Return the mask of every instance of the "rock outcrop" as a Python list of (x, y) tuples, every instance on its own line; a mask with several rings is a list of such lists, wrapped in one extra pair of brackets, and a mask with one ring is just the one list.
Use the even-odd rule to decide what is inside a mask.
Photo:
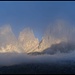
[(13, 33), (11, 28), (10, 25), (6, 25), (0, 28), (0, 52), (3, 52), (1, 53), (6, 52), (18, 52), (19, 53), (21, 51), (18, 45), (18, 42), (14, 34)]
[[(64, 44), (66, 49), (67, 49), (68, 42), (70, 44), (69, 47), (72, 43), (73, 47), (72, 45), (71, 48), (72, 46), (74, 51), (75, 41), (74, 42), (75, 34), (74, 36), (75, 32), (74, 28), (71, 29), (71, 27), (65, 25), (68, 25), (66, 24), (62, 21), (57, 21), (51, 28), (51, 26), (47, 28), (46, 32), (44, 34), (44, 36), (43, 36), (41, 41), (39, 43), (39, 40), (35, 37), (33, 32), (32, 29), (28, 28), (26, 28), (20, 32), (18, 39), (17, 39), (12, 31), (11, 27), (9, 26), (11, 25), (6, 25), (0, 28), (0, 52), (10, 52), (25, 53), (42, 52), (48, 51), (50, 52), (57, 51), (56, 47), (57, 48), (61, 49), (59, 48), (61, 47), (62, 49), (66, 50), (61, 46), (59, 44), (63, 45), (60, 43), (63, 43)], [(58, 47), (59, 45), (60, 47)], [(50, 50), (52, 51), (49, 51)]]
[(39, 43), (38, 39), (36, 38), (35, 37), (33, 31), (29, 28), (25, 28), (24, 30), (20, 32), (19, 39), (18, 39), (22, 46), (22, 47), (26, 53), (33, 52), (35, 52), (37, 47), (38, 47)]

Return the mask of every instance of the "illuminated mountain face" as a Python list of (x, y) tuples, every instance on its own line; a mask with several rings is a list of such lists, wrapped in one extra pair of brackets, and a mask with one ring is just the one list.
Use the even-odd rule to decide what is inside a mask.
[(75, 28), (71, 26), (67, 23), (66, 22), (61, 20), (57, 20), (54, 24), (53, 22), (53, 25), (47, 28), (47, 29), (45, 33), (39, 46), (40, 51), (44, 51), (42, 50), (49, 48), (54, 44), (58, 44), (62, 42), (68, 43), (72, 43), (75, 44), (75, 39), (74, 41), (75, 35)]
[(69, 44), (67, 43), (75, 44), (74, 37), (75, 39), (75, 36), (73, 36), (75, 33), (75, 29), (71, 27), (65, 25), (68, 25), (63, 23), (65, 22), (59, 21), (61, 22), (57, 22), (52, 26), (54, 27), (48, 27), (48, 28), (45, 33), (44, 36), (43, 36), (41, 41), (39, 42), (37, 38), (35, 37), (33, 32), (32, 29), (28, 28), (26, 28), (20, 32), (18, 39), (17, 39), (12, 31), (11, 27), (9, 26), (11, 25), (6, 25), (0, 28), (0, 52), (10, 52), (25, 53), (40, 52), (42, 52), (47, 49), (51, 47), (52, 47), (53, 44), (55, 44), (55, 45), (60, 43), (65, 42), (64, 45), (65, 43)]
[(9, 26), (11, 25), (6, 25), (0, 28), (0, 51), (1, 53), (8, 52), (15, 52), (22, 53), (27, 52), (25, 53), (33, 52), (37, 51), (35, 49), (38, 47), (39, 43), (38, 39), (36, 38), (35, 37), (33, 31), (29, 28), (27, 28), (20, 32), (19, 38), (17, 39), (12, 31), (11, 27)]
[(37, 51), (35, 49), (38, 47), (39, 43), (38, 39), (36, 38), (35, 37), (33, 31), (29, 28), (28, 28), (24, 29), (24, 30), (20, 32), (19, 39), (20, 44), (21, 42), (22, 47), (26, 53), (33, 52)]
[[(6, 25), (0, 28), (0, 44), (4, 44), (3, 45), (8, 43), (6, 42), (11, 43), (9, 42), (13, 43), (16, 39), (16, 38), (12, 31), (10, 26), (8, 25)], [(12, 40), (11, 41), (11, 39), (12, 39)]]
[(0, 28), (0, 52), (3, 52), (1, 53), (6, 52), (20, 52), (20, 49), (18, 45), (18, 42), (13, 32), (12, 31), (11, 27), (9, 26), (11, 25), (6, 25)]

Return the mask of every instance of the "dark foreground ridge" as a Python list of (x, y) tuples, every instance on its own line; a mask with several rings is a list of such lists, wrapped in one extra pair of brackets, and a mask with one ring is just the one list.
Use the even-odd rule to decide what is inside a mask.
[(63, 63), (58, 63), (60, 62), (56, 63), (30, 63), (26, 64), (26, 63), (18, 65), (10, 66), (7, 67), (7, 66), (0, 67), (0, 74), (75, 74), (75, 61), (67, 61)]

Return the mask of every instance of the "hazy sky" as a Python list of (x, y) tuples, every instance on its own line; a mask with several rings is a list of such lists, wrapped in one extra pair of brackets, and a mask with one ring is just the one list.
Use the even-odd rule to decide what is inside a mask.
[(36, 36), (40, 39), (44, 31), (44, 30), (47, 26), (48, 25), (53, 21), (58, 19), (62, 19), (67, 20), (72, 23), (75, 24), (75, 2), (74, 2), (69, 1), (71, 2), (66, 1), (68, 2), (65, 1), (61, 2), (63, 1), (57, 2), (59, 1), (54, 2), (53, 0), (53, 2), (49, 1), (45, 2), (47, 1), (38, 2), (40, 1), (34, 1), (36, 2), (33, 1), (29, 2), (31, 1), (26, 2), (28, 1), (21, 1), (23, 2), (19, 1), (15, 2), (13, 1), (9, 1), (11, 2), (7, 1), (6, 2), (4, 1), (2, 2), (0, 2), (0, 26), (4, 25), (5, 24), (11, 24), (12, 30), (13, 28), (14, 33), (18, 35), (20, 31), (26, 27), (31, 27), (35, 33)]

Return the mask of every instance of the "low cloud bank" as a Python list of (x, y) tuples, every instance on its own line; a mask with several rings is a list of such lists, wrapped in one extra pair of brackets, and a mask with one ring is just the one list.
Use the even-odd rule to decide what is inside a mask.
[(75, 59), (75, 51), (73, 51), (69, 53), (59, 53), (52, 55), (46, 55), (48, 54), (33, 56), (35, 55), (28, 55), (23, 53), (17, 54), (19, 53), (0, 53), (0, 63), (1, 67), (3, 65), (9, 65), (7, 66), (12, 65), (24, 63), (44, 63), (55, 62), (63, 60), (75, 60), (74, 57)]

